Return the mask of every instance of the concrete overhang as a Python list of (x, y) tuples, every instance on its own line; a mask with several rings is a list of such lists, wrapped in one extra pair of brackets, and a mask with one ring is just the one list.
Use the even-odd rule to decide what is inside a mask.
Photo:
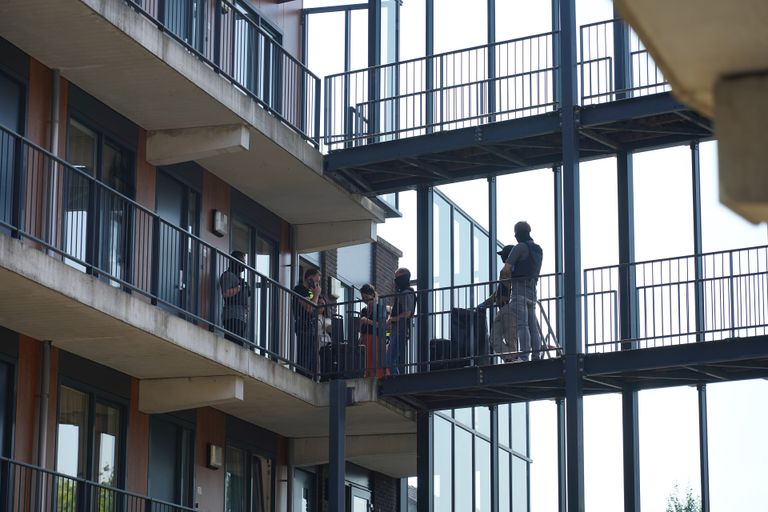
[[(350, 436), (346, 438), (345, 448), (346, 460), (388, 475), (394, 478), (404, 478), (416, 475), (416, 434), (392, 434), (390, 435)], [(290, 439), (289, 462), (295, 466), (308, 466), (329, 463), (329, 440), (326, 436), (321, 438), (302, 438)]]
[[(265, 357), (258, 355), (144, 300), (137, 295), (127, 293), (45, 254), (33, 245), (0, 234), (0, 325), (39, 340), (51, 340), (54, 346), (140, 379), (140, 388), (174, 390), (173, 395), (154, 402), (142, 401), (148, 413), (208, 405), (287, 437), (328, 437), (329, 389), (328, 383), (318, 384)], [(347, 409), (347, 431), (349, 435), (385, 435), (415, 433), (414, 411), (379, 400), (375, 379), (350, 380), (354, 405)], [(218, 388), (193, 396), (201, 386), (218, 381)]]
[[(123, 0), (3, 0), (0, 4), (0, 35), (51, 69), (60, 69), (62, 76), (151, 133), (154, 144), (152, 163), (159, 165), (193, 159), (279, 216), (291, 223), (365, 221), (382, 223), (385, 213), (366, 198), (351, 194), (323, 174), (321, 153), (295, 131), (271, 114), (241, 90)], [(231, 126), (245, 126), (239, 133), (243, 145), (217, 139), (208, 145), (215, 151), (200, 151), (195, 146), (203, 135)], [(156, 147), (161, 139), (170, 145), (165, 149)]]
[(768, 29), (768, 3), (764, 0), (677, 0), (672, 2), (664, 0), (615, 0), (617, 9), (638, 34), (671, 85), (673, 92), (680, 100), (714, 120), (716, 135), (719, 141), (720, 197), (722, 202), (752, 222), (768, 221), (768, 174), (765, 163), (768, 159), (768, 146), (765, 142), (765, 134), (768, 130)]

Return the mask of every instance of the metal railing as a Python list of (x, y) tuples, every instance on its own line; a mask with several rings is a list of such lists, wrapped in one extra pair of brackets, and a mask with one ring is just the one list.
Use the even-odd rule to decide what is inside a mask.
[(173, 504), (95, 482), (44, 469), (0, 456), (0, 510), (17, 511), (99, 512), (123, 511), (128, 512), (190, 512), (196, 509)]
[(88, 273), (110, 285), (142, 297), (154, 304), (179, 314), (184, 318), (303, 373), (314, 376), (311, 360), (303, 351), (301, 332), (295, 332), (304, 311), (297, 301), (301, 300), (295, 293), (202, 240), (193, 233), (172, 223), (93, 177), (88, 170), (74, 166), (54, 156), (28, 140), (0, 126), (0, 229), (6, 228), (12, 236), (27, 239), (68, 265)]
[[(768, 246), (762, 246), (591, 269), (584, 271), (584, 287), (586, 294), (584, 313), (585, 341), (588, 352), (606, 352), (620, 350), (645, 348), (764, 335), (768, 334)], [(618, 326), (622, 320), (626, 324), (622, 333)]]
[[(615, 19), (582, 25), (579, 32), (580, 55), (580, 66), (579, 70), (581, 105), (588, 105), (653, 94), (667, 91), (671, 89), (655, 62), (635, 32), (623, 20)], [(615, 54), (623, 46), (627, 55), (623, 56)]]
[(549, 112), (557, 108), (554, 91), (556, 66), (553, 61), (555, 33), (545, 33), (384, 65), (332, 75), (324, 79), (324, 142), (330, 150), (467, 127)]
[[(549, 274), (539, 278), (536, 300), (524, 300), (520, 291), (525, 283), (519, 281), (502, 283), (490, 282), (408, 292), (396, 295), (382, 296), (371, 302), (358, 301), (330, 304), (328, 316), (334, 320), (327, 323), (325, 341), (318, 342), (319, 375), (321, 379), (340, 377), (348, 378), (395, 375), (464, 367), (507, 363), (562, 355), (556, 331), (558, 314), (557, 275)], [(529, 333), (533, 338), (532, 348), (519, 346), (518, 337), (523, 331), (516, 313), (521, 310), (527, 312), (529, 308), (534, 313), (535, 323), (526, 315)], [(501, 284), (512, 287), (512, 301), (503, 311), (495, 301), (486, 301)], [(411, 319), (390, 322), (388, 318), (415, 304), (415, 313)], [(518, 300), (522, 306), (517, 308)]]
[(251, 97), (261, 106), (296, 131), (303, 137), (318, 147), (320, 134), (321, 80), (281, 46), (270, 33), (259, 25), (258, 18), (237, 2), (231, 3), (226, 0), (124, 0), (132, 7), (150, 19), (172, 37)]

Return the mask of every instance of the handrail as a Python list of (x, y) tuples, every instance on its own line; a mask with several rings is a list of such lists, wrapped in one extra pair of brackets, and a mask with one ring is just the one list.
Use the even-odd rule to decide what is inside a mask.
[[(55, 504), (61, 505), (62, 496), (61, 489), (57, 488), (48, 492), (45, 485), (46, 480), (53, 486), (57, 486), (57, 482), (65, 482), (71, 486), (75, 484), (80, 488), (93, 489), (116, 495), (124, 499), (131, 498), (135, 501), (142, 502), (141, 510), (157, 510), (153, 505), (159, 505), (163, 510), (183, 512), (194, 512), (196, 509), (143, 495), (137, 493), (47, 469), (2, 456), (0, 456), (0, 489), (5, 482), (12, 483), (18, 472), (23, 471), (24, 484), (16, 485), (11, 485), (5, 490), (6, 494), (1, 500), (9, 499), (13, 503), (22, 507), (13, 510), (31, 510), (23, 506), (33, 503), (43, 497), (42, 502), (36, 502), (40, 510), (55, 510)], [(74, 490), (66, 489), (66, 496), (74, 499)], [(107, 500), (112, 506), (116, 505), (114, 498)], [(47, 494), (53, 501), (49, 503), (45, 498)], [(132, 506), (131, 510), (138, 509)]]
[[(236, 3), (225, 0), (213, 0), (213, 5), (205, 10), (207, 16), (212, 13), (212, 20), (206, 20), (204, 27), (197, 27), (205, 36), (198, 35), (196, 30), (188, 27), (200, 24), (186, 4), (182, 4), (176, 16), (183, 18), (184, 26), (180, 28), (169, 26), (161, 19), (167, 12), (169, 5), (168, 0), (150, 0), (147, 8), (138, 0), (123, 0), (133, 9), (146, 17), (167, 34), (239, 88), (264, 108), (314, 145), (319, 147), (320, 78), (274, 40), (271, 35), (249, 17), (238, 10)], [(241, 30), (246, 30), (239, 37), (248, 39), (244, 45), (239, 42), (237, 34)], [(245, 65), (246, 70), (238, 70), (237, 65)], [(240, 55), (237, 51), (246, 51), (247, 55)], [(244, 25), (245, 29), (239, 29), (238, 24)], [(265, 56), (269, 61), (260, 60)], [(196, 36), (197, 41), (189, 41)], [(277, 57), (271, 54), (277, 51)]]

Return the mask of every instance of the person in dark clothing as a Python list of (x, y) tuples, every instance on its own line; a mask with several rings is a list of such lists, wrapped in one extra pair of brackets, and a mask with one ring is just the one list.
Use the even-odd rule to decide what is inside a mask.
[[(494, 318), (490, 334), (490, 339), (493, 350), (504, 362), (511, 362), (514, 357), (512, 353), (518, 350), (517, 322), (514, 317), (517, 312), (509, 307), (512, 269), (504, 266), (500, 272), (498, 285), (494, 292), (483, 302), (478, 306), (483, 309), (495, 306), (499, 308)], [(507, 245), (497, 253), (501, 258), (504, 264), (514, 248), (512, 245)]]
[(295, 325), (295, 331), (297, 339), (296, 352), (296, 363), (300, 372), (313, 376), (316, 370), (318, 349), (317, 342), (318, 333), (317, 324), (317, 306), (318, 300), (321, 295), (321, 274), (318, 269), (311, 268), (304, 273), (303, 281), (294, 287), (293, 291), (300, 297), (295, 299), (293, 308)]
[(543, 256), (542, 248), (534, 242), (530, 235), (531, 227), (527, 222), (521, 221), (514, 226), (515, 236), (518, 243), (510, 253), (505, 263), (504, 270), (511, 271), (511, 290), (509, 307), (514, 309), (518, 336), (522, 360), (528, 360), (529, 356), (534, 360), (540, 359), (542, 355), (541, 348), (541, 339), (538, 322), (536, 316), (537, 284), (541, 269)]
[(228, 269), (219, 277), (219, 285), (223, 299), (222, 318), (223, 327), (229, 332), (224, 337), (239, 344), (243, 344), (242, 338), (246, 336), (248, 324), (248, 312), (250, 292), (250, 287), (242, 275), (245, 269), (246, 255), (241, 251), (233, 251)]
[(397, 292), (392, 306), (392, 310), (387, 322), (390, 326), (390, 340), (386, 354), (386, 360), (390, 375), (397, 375), (403, 372), (406, 358), (408, 340), (410, 333), (411, 319), (415, 311), (416, 303), (416, 293), (410, 286), (411, 272), (406, 268), (399, 268), (395, 273), (395, 285)]

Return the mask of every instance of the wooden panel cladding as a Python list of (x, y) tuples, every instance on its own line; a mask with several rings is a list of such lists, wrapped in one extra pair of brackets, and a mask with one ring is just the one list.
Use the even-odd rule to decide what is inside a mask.
[(140, 494), (147, 494), (149, 453), (149, 415), (143, 413), (138, 410), (139, 396), (139, 379), (131, 378), (131, 400), (128, 420), (127, 439), (127, 452), (126, 485), (128, 490)]
[[(42, 343), (26, 336), (19, 335), (19, 353), (17, 369), (16, 407), (14, 451), (13, 457), (17, 460), (33, 464), (37, 463), (37, 447), (38, 415), (40, 400), (40, 382), (42, 362)], [(58, 350), (52, 346), (51, 353), (50, 382), (47, 421), (47, 449), (46, 468), (54, 468), (55, 454), (55, 439), (58, 381)]]
[(33, 142), (45, 148), (50, 149), (51, 104), (52, 100), (52, 74), (50, 70), (35, 59), (30, 59), (29, 74), (27, 120), (27, 129), (26, 136)]
[(205, 510), (221, 510), (224, 502), (224, 467), (216, 470), (206, 468), (208, 444), (212, 443), (223, 448), (226, 444), (226, 414), (210, 407), (197, 409), (196, 443), (195, 450), (195, 484), (203, 494), (196, 494), (195, 498), (198, 508)]

